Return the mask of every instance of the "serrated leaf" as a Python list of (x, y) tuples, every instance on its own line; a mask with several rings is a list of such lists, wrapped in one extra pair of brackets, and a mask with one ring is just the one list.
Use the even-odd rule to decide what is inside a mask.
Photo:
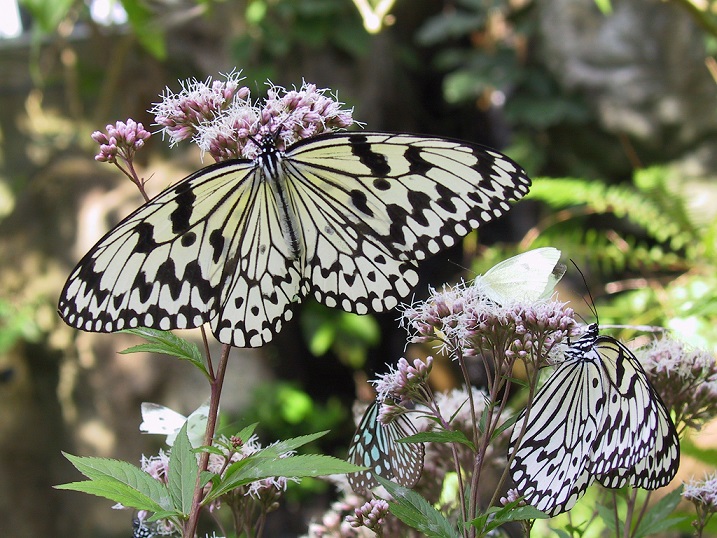
[(183, 514), (188, 515), (191, 510), (194, 490), (199, 469), (196, 456), (192, 451), (192, 447), (187, 434), (187, 425), (186, 421), (177, 435), (170, 454), (168, 477), (168, 486), (175, 508)]
[(432, 538), (460, 538), (458, 532), (444, 516), (425, 499), (415, 492), (409, 489), (394, 483), (379, 476), (375, 477), (394, 499), (389, 502), (389, 510), (404, 523), (417, 530), (427, 537)]
[(76, 491), (86, 493), (105, 498), (116, 503), (120, 503), (124, 506), (140, 510), (154, 511), (163, 509), (149, 497), (140, 493), (136, 490), (118, 481), (100, 479), (98, 480), (90, 480), (79, 482), (75, 482), (54, 486), (55, 489)]
[(261, 457), (273, 458), (285, 454), (313, 441), (329, 433), (329, 430), (319, 432), (305, 435), (277, 442), (269, 446), (254, 455), (261, 455)]
[(443, 431), (420, 432), (398, 440), (399, 443), (416, 443), (423, 442), (446, 443), (452, 443), (456, 442), (468, 446), (471, 450), (475, 450), (473, 443), (469, 440), (467, 438), (463, 432), (459, 430), (441, 430)]
[(360, 471), (364, 468), (352, 464), (340, 459), (329, 456), (319, 455), (301, 455), (275, 459), (255, 458), (256, 454), (242, 460), (245, 464), (231, 475), (222, 480), (209, 494), (207, 498), (214, 499), (236, 488), (261, 479), (273, 477), (285, 477), (294, 478), (323, 476), (335, 474), (343, 474)]
[(55, 486), (55, 488), (82, 491), (107, 498), (118, 503), (141, 510), (157, 511), (174, 509), (169, 493), (165, 486), (140, 469), (126, 462), (110, 459), (90, 457), (80, 457), (62, 453), (79, 471), (91, 480), (83, 482), (77, 482)]
[(195, 344), (177, 336), (171, 332), (148, 328), (137, 328), (133, 329), (127, 329), (120, 332), (141, 336), (145, 340), (149, 343), (136, 345), (119, 352), (121, 354), (138, 353), (136, 352), (159, 353), (164, 354), (188, 361), (198, 368), (207, 376), (209, 375), (203, 356)]

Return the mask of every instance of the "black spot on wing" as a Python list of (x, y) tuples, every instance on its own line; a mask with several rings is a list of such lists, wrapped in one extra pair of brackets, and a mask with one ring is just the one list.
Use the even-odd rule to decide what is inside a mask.
[(384, 154), (375, 152), (371, 149), (372, 145), (367, 141), (367, 137), (363, 135), (351, 135), (349, 138), (351, 146), (352, 152), (355, 156), (359, 158), (360, 162), (369, 168), (371, 175), (379, 177), (386, 177), (390, 172), (390, 167)]
[(374, 188), (381, 191), (385, 191), (389, 190), (391, 186), (390, 182), (383, 178), (378, 178), (374, 179), (373, 184)]
[(154, 227), (144, 220), (135, 226), (134, 231), (137, 235), (137, 242), (134, 248), (134, 252), (145, 254), (149, 253), (159, 246), (154, 237)]
[(415, 146), (409, 146), (404, 155), (409, 163), (409, 173), (424, 176), (433, 166), (421, 156), (421, 149)]
[(363, 213), (368, 216), (373, 216), (374, 214), (372, 210), (368, 207), (367, 202), (367, 197), (364, 191), (356, 189), (350, 191), (351, 200), (353, 204), (357, 209)]
[(224, 249), (225, 239), (220, 229), (215, 229), (210, 233), (209, 238), (209, 243), (212, 248), (212, 261), (216, 264), (219, 260)]
[(182, 236), (180, 241), (182, 246), (187, 247), (191, 246), (192, 245), (196, 242), (196, 234), (193, 232), (188, 232), (183, 235)]
[(453, 191), (444, 185), (439, 183), (436, 186), (436, 190), (439, 196), (439, 198), (436, 202), (439, 207), (452, 214), (456, 213), (457, 209), (452, 199), (458, 198), (458, 195)]
[(409, 191), (407, 197), (412, 209), (411, 217), (419, 224), (422, 226), (428, 226), (428, 221), (424, 214), (424, 211), (430, 208), (431, 198), (425, 193), (418, 191)]
[(196, 198), (190, 187), (189, 183), (184, 182), (175, 189), (178, 194), (174, 200), (177, 206), (171, 214), (170, 217), (172, 224), (172, 230), (174, 234), (179, 234), (189, 229), (190, 225), (190, 219), (193, 212), (193, 204)]

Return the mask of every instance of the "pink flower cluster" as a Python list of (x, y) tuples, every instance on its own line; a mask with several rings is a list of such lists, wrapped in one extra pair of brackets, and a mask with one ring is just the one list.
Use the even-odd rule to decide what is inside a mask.
[(117, 121), (115, 125), (106, 125), (106, 133), (95, 131), (91, 136), (94, 141), (101, 145), (99, 153), (95, 156), (95, 160), (102, 162), (116, 163), (118, 157), (127, 162), (131, 162), (136, 152), (144, 146), (145, 142), (152, 134), (146, 131), (141, 123), (136, 122), (129, 118), (126, 122)]
[(227, 81), (190, 81), (176, 94), (167, 89), (161, 102), (154, 104), (150, 111), (155, 115), (155, 120), (173, 145), (182, 140), (191, 138), (203, 152), (208, 152), (217, 162), (235, 158), (252, 159), (257, 155), (262, 137), (273, 136), (278, 148), (282, 150), (299, 140), (351, 126), (354, 122), (351, 110), (342, 108), (343, 103), (328, 94), (327, 89), (318, 89), (314, 84), (304, 83), (299, 90), (288, 91), (281, 87), (270, 84), (267, 97), (261, 105), (251, 102), (249, 89), (244, 86), (240, 87), (238, 72), (226, 76)]

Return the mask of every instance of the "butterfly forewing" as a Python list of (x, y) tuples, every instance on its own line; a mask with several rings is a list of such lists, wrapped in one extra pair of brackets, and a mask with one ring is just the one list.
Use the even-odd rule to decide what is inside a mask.
[(602, 369), (605, 381), (602, 386), (606, 401), (606, 415), (610, 419), (600, 431), (593, 448), (593, 454), (590, 471), (594, 474), (601, 474), (612, 469), (623, 467), (630, 467), (643, 458), (654, 445), (657, 437), (657, 410), (653, 397), (653, 390), (642, 367), (629, 349), (612, 337), (598, 336), (593, 347), (586, 353), (585, 357), (592, 356)]
[(600, 369), (591, 362), (573, 359), (562, 362), (537, 393), (533, 401), (528, 423), (519, 446), (515, 448), (525, 419), (525, 410), (515, 424), (510, 442), (509, 457), (516, 452), (510, 467), (517, 492), (525, 498), (525, 502), (551, 515), (570, 509), (593, 480), (584, 472), (589, 463), (591, 442), (595, 440), (604, 412), (604, 400), (591, 388), (600, 383)]
[(451, 245), (470, 230), (507, 212), (510, 201), (520, 199), (528, 190), (531, 181), (519, 167), (500, 153), (469, 143), (426, 136), (374, 133), (327, 134), (297, 142), (283, 153), (277, 152), (268, 136), (256, 161), (229, 161), (204, 168), (157, 196), (110, 231), (83, 259), (71, 275), (60, 298), (59, 312), (68, 324), (84, 330), (107, 332), (138, 326), (166, 329), (195, 327), (209, 321), (218, 341), (242, 347), (256, 347), (270, 341), (292, 315), (292, 308), (309, 293), (325, 304), (358, 313), (391, 309), (418, 283), (417, 262)]
[(420, 478), (423, 467), (424, 455), (424, 447), (422, 443), (398, 443), (397, 440), (415, 434), (416, 430), (411, 421), (405, 416), (399, 416), (389, 424), (385, 425), (379, 422), (378, 417), (381, 403), (377, 401), (368, 407), (361, 420), (354, 435), (348, 454), (348, 459), (351, 463), (369, 468), (369, 470), (348, 474), (349, 484), (354, 491), (364, 494), (369, 490), (380, 485), (376, 479), (376, 475), (395, 482), (405, 487), (412, 488)]

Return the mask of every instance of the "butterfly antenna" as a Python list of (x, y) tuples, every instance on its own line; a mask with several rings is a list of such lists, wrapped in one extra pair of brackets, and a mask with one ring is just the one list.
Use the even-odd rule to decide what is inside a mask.
[(573, 259), (570, 260), (580, 275), (583, 281), (587, 294), (589, 298), (589, 302), (585, 300), (586, 304), (595, 317), (597, 323), (599, 324), (599, 319), (597, 310), (595, 304), (594, 299), (591, 293), (584, 274), (575, 262)]

